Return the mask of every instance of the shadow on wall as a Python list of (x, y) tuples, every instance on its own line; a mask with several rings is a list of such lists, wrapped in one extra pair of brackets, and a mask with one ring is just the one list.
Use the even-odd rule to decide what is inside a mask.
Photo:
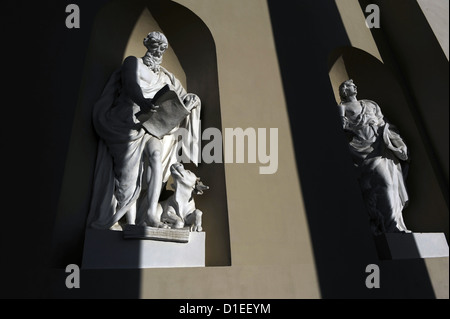
[[(368, 214), (364, 205), (346, 140), (341, 126), (333, 88), (330, 84), (330, 70), (336, 60), (340, 58), (342, 52), (336, 52), (335, 48), (343, 48), (351, 45), (334, 1), (319, 1), (309, 0), (284, 2), (269, 0), (270, 13), (291, 127), (298, 171), (300, 178), (322, 298), (434, 298), (435, 296), (424, 261), (420, 259), (401, 261), (384, 261), (379, 259), (369, 224)], [(378, 100), (382, 107), (386, 103), (387, 95), (382, 99), (377, 94), (384, 85), (372, 86), (370, 74), (378, 74), (378, 64), (372, 62), (367, 65), (363, 57), (356, 55), (355, 59), (362, 61), (340, 77), (354, 76), (359, 83), (361, 97)], [(382, 273), (382, 289), (367, 289), (365, 282), (367, 276), (365, 270), (368, 264), (378, 264)], [(393, 122), (398, 120), (395, 113), (391, 113), (391, 108), (387, 107), (386, 112)], [(407, 141), (411, 144), (412, 137), (407, 136)], [(399, 127), (408, 134), (407, 128)]]
[[(385, 63), (395, 74), (405, 92), (412, 114), (421, 133), (425, 146), (433, 165), (434, 173), (440, 184), (448, 209), (449, 201), (449, 98), (448, 92), (449, 80), (449, 65), (448, 60), (418, 2), (404, 0), (400, 1), (378, 0), (358, 0), (362, 7), (372, 4), (378, 5), (380, 9), (381, 28), (371, 30), (374, 38)], [(433, 5), (440, 6), (432, 1), (426, 1)]]
[[(70, 145), (55, 226), (53, 254), (53, 266), (60, 268), (73, 263), (81, 264), (87, 216), (89, 209), (97, 147), (97, 138), (92, 125), (92, 108), (99, 97), (110, 75), (122, 64), (123, 56), (134, 28), (143, 11), (148, 9), (167, 37), (186, 75), (187, 91), (196, 93), (202, 99), (202, 126), (221, 128), (219, 95), (215, 44), (210, 32), (206, 26), (196, 15), (186, 8), (172, 1), (154, 0), (141, 0), (131, 1), (117, 0), (109, 3), (101, 10), (96, 18), (92, 32), (91, 40), (84, 72), (84, 78), (74, 120)], [(204, 230), (208, 233), (206, 245), (206, 266), (227, 266), (231, 265), (225, 179), (223, 164), (201, 165), (194, 172), (212, 187), (205, 196), (196, 199), (197, 204), (205, 213), (203, 217)], [(138, 290), (140, 285), (134, 272), (126, 272), (131, 274)], [(135, 258), (139, 260), (138, 252)]]

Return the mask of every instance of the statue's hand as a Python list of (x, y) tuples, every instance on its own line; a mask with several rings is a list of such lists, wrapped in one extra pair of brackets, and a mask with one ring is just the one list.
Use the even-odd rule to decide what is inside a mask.
[(408, 160), (407, 150), (406, 147), (401, 147), (397, 153), (398, 158), (404, 161)]
[(154, 104), (153, 105), (152, 99), (146, 99), (147, 104), (145, 105), (149, 108), (151, 112), (156, 113), (159, 108), (159, 106), (158, 106)]
[(194, 94), (187, 94), (183, 101), (184, 103), (186, 108), (190, 111), (193, 109), (196, 104), (198, 100), (198, 96)]

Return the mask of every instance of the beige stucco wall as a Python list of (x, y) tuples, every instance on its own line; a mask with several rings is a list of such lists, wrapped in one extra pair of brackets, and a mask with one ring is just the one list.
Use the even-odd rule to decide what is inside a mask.
[[(425, 16), (427, 19), (448, 60), (449, 58), (449, 1), (445, 0), (417, 0), (423, 11)], [(427, 267), (437, 298), (444, 299), (449, 299), (449, 258), (443, 258), (441, 259), (428, 259), (426, 262)]]
[[(321, 297), (304, 205), (295, 160), (286, 106), (267, 4), (265, 0), (174, 0), (195, 13), (208, 26), (216, 45), (222, 128), (278, 128), (278, 172), (272, 175), (259, 175), (259, 164), (226, 164), (225, 169), (231, 252), (231, 266), (221, 267), (161, 269), (144, 269), (137, 274), (141, 298), (181, 299), (210, 298), (317, 298)], [(352, 45), (366, 51), (381, 60), (375, 43), (368, 29), (364, 27), (363, 12), (355, 0), (336, 0)], [(426, 261), (434, 289), (438, 298), (448, 298), (448, 258)], [(148, 28), (159, 28), (154, 22), (150, 23), (149, 12), (144, 12), (131, 35), (125, 55), (140, 55), (140, 40)], [(174, 55), (165, 61), (165, 65), (183, 79), (184, 73)], [(333, 83), (339, 83), (345, 75), (345, 65), (337, 63), (332, 73), (334, 77)], [(125, 275), (120, 272), (118, 286)], [(207, 237), (216, 235), (207, 231)], [(91, 275), (88, 270), (83, 276)]]
[(423, 11), (444, 52), (448, 60), (449, 58), (449, 0), (417, 0)]
[(342, 21), (352, 46), (366, 51), (382, 61), (382, 59), (370, 30), (366, 25), (365, 20), (365, 15), (358, 1), (359, 0), (335, 0), (336, 5), (342, 18)]
[[(143, 269), (140, 275), (140, 298), (320, 298), (320, 292), (298, 175), (296, 169), (288, 118), (267, 4), (264, 0), (226, 0), (221, 1), (199, 0), (175, 0), (196, 14), (210, 30), (216, 44), (221, 110), (222, 128), (278, 128), (279, 142), (279, 168), (275, 175), (259, 175), (259, 164), (226, 164), (225, 169), (232, 264), (228, 267), (208, 267), (201, 269)], [(336, 3), (352, 45), (369, 53), (381, 61), (381, 56), (369, 29), (365, 27), (364, 14), (357, 0), (337, 0)], [(425, 260), (431, 283), (438, 298), (448, 298), (448, 272), (443, 270), (448, 263), (448, 258)], [(338, 62), (335, 75), (342, 78)]]
[[(375, 41), (370, 31), (365, 25), (364, 14), (362, 9), (357, 0), (335, 0), (337, 6), (349, 39), (353, 47), (363, 50), (379, 60), (383, 62)], [(436, 180), (432, 177), (433, 172), (430, 165), (429, 160), (424, 154), (419, 154), (425, 158), (419, 163), (422, 163), (421, 172), (425, 172), (425, 176), (419, 176), (418, 180), (425, 186), (426, 190), (420, 194), (421, 198), (416, 198), (415, 202), (419, 202), (425, 198), (428, 200), (420, 213), (423, 217), (423, 212), (433, 208), (433, 211), (428, 213), (428, 218), (431, 214), (437, 220), (449, 220), (438, 215), (437, 211), (441, 212), (448, 213), (448, 208), (440, 195), (439, 186)], [(422, 9), (448, 59), (448, 1), (434, 0), (417, 0)], [(437, 299), (449, 299), (448, 285), (449, 283), (448, 258), (431, 258), (425, 259), (425, 263), (429, 278)], [(330, 71), (330, 81), (333, 87), (335, 93), (336, 101), (340, 101), (338, 90), (340, 83), (347, 78), (349, 78), (344, 60), (341, 55), (335, 62)], [(413, 121), (408, 113), (404, 113), (403, 118), (405, 122), (413, 123)], [(420, 142), (420, 133), (415, 132), (414, 138), (414, 142)], [(416, 151), (424, 153), (423, 146), (416, 147)], [(427, 193), (431, 197), (435, 197), (435, 201), (429, 199)], [(430, 203), (433, 203), (433, 207), (430, 207)], [(419, 221), (423, 224), (423, 219)], [(416, 161), (418, 156), (416, 153)], [(378, 80), (374, 78), (373, 81)]]
[(221, 111), (223, 128), (278, 128), (279, 142), (279, 165), (277, 173), (272, 175), (259, 175), (259, 164), (226, 164), (226, 176), (232, 265), (228, 267), (214, 267), (202, 269), (142, 270), (141, 293), (142, 298), (320, 298), (314, 262), (300, 187), (295, 164), (287, 114), (267, 4), (265, 0), (229, 0), (225, 1), (189, 0), (178, 0), (182, 4), (199, 16), (211, 31), (216, 45), (218, 64)]

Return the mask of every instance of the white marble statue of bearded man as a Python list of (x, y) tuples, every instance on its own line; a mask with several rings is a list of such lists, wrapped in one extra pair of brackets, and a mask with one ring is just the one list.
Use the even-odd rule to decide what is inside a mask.
[[(142, 58), (130, 56), (125, 59), (120, 69), (112, 75), (93, 111), (93, 123), (99, 138), (99, 143), (93, 193), (88, 221), (88, 226), (98, 229), (109, 229), (117, 227), (119, 221), (126, 215), (126, 223), (159, 227), (164, 227), (160, 220), (154, 218), (162, 188), (170, 175), (170, 166), (178, 161), (177, 155), (180, 148), (196, 165), (198, 157), (198, 146), (200, 130), (200, 121), (201, 101), (195, 94), (188, 94), (174, 75), (161, 66), (163, 55), (168, 47), (168, 42), (163, 33), (152, 32), (143, 40), (147, 51)], [(153, 104), (152, 100), (156, 93), (167, 84), (179, 95), (189, 114), (177, 127), (161, 138), (152, 135), (145, 130), (138, 118), (140, 112), (158, 112), (158, 107)], [(140, 202), (144, 196), (149, 207), (145, 216), (137, 214)], [(190, 132), (180, 140), (177, 133), (182, 128)]]

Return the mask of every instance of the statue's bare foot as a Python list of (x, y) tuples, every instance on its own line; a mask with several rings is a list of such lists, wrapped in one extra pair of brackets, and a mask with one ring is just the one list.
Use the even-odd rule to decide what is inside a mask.
[(170, 225), (167, 224), (162, 222), (159, 222), (155, 223), (149, 226), (156, 228), (166, 229), (170, 229), (171, 228)]
[(162, 226), (161, 224), (158, 228), (169, 229), (171, 229), (170, 225), (162, 223), (161, 222)]

